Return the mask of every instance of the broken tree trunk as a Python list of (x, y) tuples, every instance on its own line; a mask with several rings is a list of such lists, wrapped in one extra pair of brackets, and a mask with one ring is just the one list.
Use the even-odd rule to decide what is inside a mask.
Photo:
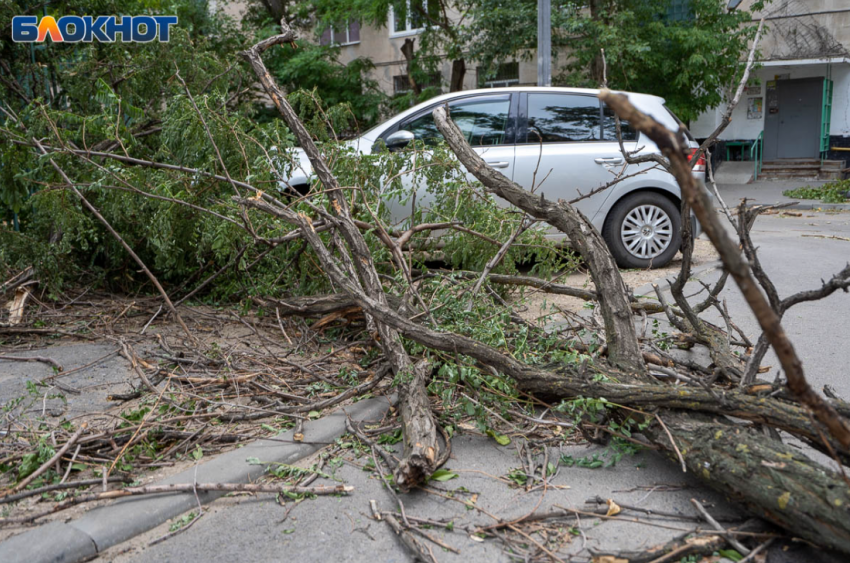
[[(721, 419), (690, 413), (667, 411), (661, 415), (689, 470), (701, 477), (713, 488), (741, 503), (752, 513), (776, 524), (798, 536), (823, 546), (850, 553), (850, 489), (841, 478), (810, 460), (797, 449), (765, 436), (763, 432)], [(665, 448), (673, 458), (677, 457), (665, 431), (658, 426), (652, 426), (644, 433), (654, 443)]]
[(609, 360), (615, 366), (637, 373), (643, 373), (645, 368), (639, 346), (628, 297), (628, 291), (623, 281), (618, 268), (601, 235), (577, 209), (568, 203), (547, 201), (542, 194), (538, 196), (524, 189), (491, 167), (470, 147), (461, 131), (449, 118), (446, 107), (438, 107), (432, 112), (436, 125), (459, 160), (489, 191), (506, 200), (532, 217), (546, 222), (565, 233), (574, 247), (581, 255), (587, 265), (596, 288), (604, 323)]
[[(251, 64), (260, 82), (307, 155), (316, 174), (331, 202), (330, 213), (324, 212), (325, 218), (332, 223), (335, 231), (342, 235), (348, 249), (340, 248), (341, 264), (335, 260), (315, 231), (310, 219), (303, 215), (297, 215), (288, 208), (279, 209), (278, 215), (301, 229), (305, 239), (313, 248), (326, 270), (336, 283), (346, 288), (349, 293), (365, 294), (382, 306), (387, 306), (387, 299), (366, 242), (350, 213), (349, 204), (342, 189), (315, 143), (267, 69), (262, 59), (262, 53), (273, 46), (293, 44), (297, 35), (282, 21), (282, 33), (260, 42), (241, 54)], [(425, 393), (426, 377), (410, 376), (416, 372), (396, 330), (378, 319), (366, 318), (374, 322), (380, 346), (396, 375), (410, 382), (402, 383), (401, 408), (405, 429), (417, 428), (416, 447), (407, 448), (395, 475), (396, 482), (410, 486), (426, 479), (436, 469), (437, 451), (437, 425), (430, 408), (421, 408), (420, 396)], [(419, 444), (434, 449), (434, 456), (420, 456)], [(405, 443), (411, 442), (405, 431)], [(248, 202), (239, 197), (243, 205)], [(409, 460), (408, 455), (417, 457)]]
[(416, 364), (409, 382), (401, 385), (400, 398), (400, 412), (402, 419), (404, 446), (402, 459), (394, 473), (395, 481), (402, 492), (406, 492), (420, 483), (426, 482), (436, 468), (439, 446), (436, 435), (437, 429), (433, 417), (421, 416), (423, 412), (430, 413), (431, 409), (427, 389), (427, 383), (430, 378), (431, 367), (426, 360)]

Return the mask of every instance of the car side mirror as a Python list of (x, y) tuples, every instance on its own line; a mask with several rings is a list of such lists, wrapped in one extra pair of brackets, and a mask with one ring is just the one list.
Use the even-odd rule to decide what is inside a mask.
[(412, 132), (405, 130), (400, 130), (391, 134), (385, 139), (385, 143), (388, 150), (393, 151), (400, 150), (404, 148), (414, 140), (415, 136)]

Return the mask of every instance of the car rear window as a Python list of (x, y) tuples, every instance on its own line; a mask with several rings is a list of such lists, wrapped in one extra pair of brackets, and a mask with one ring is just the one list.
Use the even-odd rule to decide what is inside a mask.
[(550, 143), (592, 141), (601, 140), (599, 99), (588, 96), (557, 94), (528, 94), (528, 121), (526, 143)]
[(665, 104), (664, 108), (669, 114), (676, 122), (679, 126), (679, 127), (683, 129), (685, 136), (688, 140), (696, 142), (695, 139), (686, 126)]
[[(614, 112), (594, 96), (563, 94), (541, 94), (533, 93), (528, 95), (528, 122), (525, 143), (547, 143), (609, 141), (617, 139)], [(624, 142), (637, 140), (637, 133), (626, 120), (621, 120), (621, 128)]]

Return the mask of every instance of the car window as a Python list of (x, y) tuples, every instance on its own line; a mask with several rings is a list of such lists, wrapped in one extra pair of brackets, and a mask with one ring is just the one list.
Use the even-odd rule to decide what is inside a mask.
[[(603, 134), (605, 140), (617, 140), (615, 117), (615, 113), (611, 108), (604, 104), (604, 111)], [(632, 127), (628, 121), (622, 119), (620, 120), (622, 137), (624, 141), (633, 141), (637, 140), (637, 131)]]
[(600, 117), (600, 101), (595, 97), (564, 94), (539, 94), (533, 93), (528, 95), (528, 122), (526, 143), (547, 143), (593, 141), (601, 140)]
[[(461, 100), (449, 104), (451, 117), (460, 129), (471, 146), (491, 146), (504, 144), (509, 113), (510, 103), (510, 96), (498, 97), (488, 96), (484, 98), (474, 98)], [(428, 112), (406, 123), (400, 124), (400, 129), (408, 130), (413, 133), (417, 141), (424, 141), (426, 145), (434, 145), (443, 138), (437, 129), (430, 110)]]

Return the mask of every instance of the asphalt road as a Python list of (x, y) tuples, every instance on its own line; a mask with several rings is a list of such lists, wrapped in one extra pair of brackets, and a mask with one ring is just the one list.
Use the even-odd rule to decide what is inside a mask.
[[(781, 299), (800, 291), (820, 288), (821, 280), (827, 280), (850, 263), (850, 219), (850, 212), (832, 213), (805, 211), (788, 211), (789, 215), (769, 215), (758, 218), (753, 231), (753, 239), (758, 249), (760, 261), (776, 286)], [(850, 398), (850, 378), (847, 371), (847, 365), (850, 358), (850, 294), (837, 292), (822, 301), (802, 303), (789, 310), (784, 316), (783, 325), (802, 360), (809, 382), (818, 390), (828, 383), (844, 398)], [(731, 278), (719, 298), (726, 301), (730, 315), (738, 326), (755, 342), (760, 332), (758, 324)], [(762, 365), (774, 368), (762, 378), (774, 378), (779, 365), (775, 356), (771, 350)], [(704, 283), (713, 283), (720, 275), (719, 269), (710, 269), (697, 277)], [(712, 309), (703, 313), (705, 318), (722, 326), (724, 322), (720, 314)], [(687, 287), (686, 295), (692, 295), (703, 287), (693, 280)]]
[[(147, 543), (169, 531), (167, 524), (127, 544), (108, 550), (103, 559), (139, 563), (158, 561), (349, 561), (366, 563), (410, 560), (401, 544), (385, 524), (368, 519), (370, 498), (388, 511), (395, 503), (377, 480), (348, 464), (336, 474), (357, 488), (351, 497), (339, 498), (324, 497), (303, 503), (283, 522), (284, 509), (269, 496), (218, 500), (190, 530), (149, 548)], [(497, 479), (519, 465), (513, 445), (504, 449), (485, 437), (462, 436), (454, 440), (454, 456), (448, 464), (460, 477), (437, 485), (444, 495), (451, 490), (463, 501), (476, 494), (476, 506), (500, 517), (514, 517), (555, 505), (583, 508), (584, 500), (595, 495), (683, 515), (694, 514), (688, 499), (696, 496), (710, 504), (715, 514), (743, 517), (736, 509), (652, 451), (622, 460), (616, 467), (600, 469), (562, 466), (550, 484), (563, 487), (529, 493), (508, 487)], [(850, 230), (850, 213), (830, 214), (805, 211), (798, 216), (765, 216), (758, 221), (753, 235), (763, 263), (783, 298), (797, 291), (815, 288), (850, 261)], [(850, 379), (846, 370), (850, 332), (850, 296), (840, 293), (818, 302), (802, 304), (787, 312), (784, 324), (802, 358), (809, 378), (816, 390), (829, 383), (844, 397), (850, 397)], [(429, 518), (454, 517), (455, 531), (427, 530), (460, 553), (432, 546), (437, 561), (504, 561), (517, 560), (495, 540), (477, 541), (468, 534), (476, 526), (492, 523), (490, 516), (452, 500), (420, 491), (404, 496), (408, 515)], [(695, 526), (686, 520), (666, 519), (660, 527), (585, 518), (563, 524), (581, 528), (584, 535), (574, 536), (562, 553), (577, 555), (576, 561), (589, 561), (589, 549), (606, 550), (649, 548)], [(736, 323), (754, 340), (759, 334), (758, 326), (731, 280), (721, 295)], [(772, 548), (767, 562), (839, 561), (797, 545)], [(706, 283), (716, 280), (720, 271), (710, 267), (697, 276)], [(578, 457), (594, 453), (584, 448), (567, 452)], [(771, 353), (766, 361), (774, 375), (777, 363)], [(695, 280), (689, 287), (690, 294), (702, 288)], [(720, 315), (705, 314), (708, 319), (721, 322)]]

